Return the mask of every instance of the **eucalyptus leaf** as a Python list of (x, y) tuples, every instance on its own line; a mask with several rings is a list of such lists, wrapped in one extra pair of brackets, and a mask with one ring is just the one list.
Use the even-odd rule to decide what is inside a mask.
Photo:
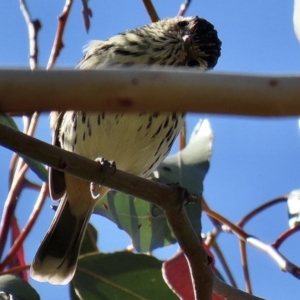
[(90, 223), (89, 223), (81, 246), (80, 255), (82, 255), (84, 254), (98, 251), (97, 242), (98, 234), (96, 228)]
[(39, 300), (40, 298), (37, 292), (25, 281), (13, 275), (2, 275), (4, 276), (0, 276), (0, 291), (5, 293), (11, 295), (13, 300)]
[(81, 256), (78, 262), (78, 266), (74, 277), (72, 283), (80, 299), (90, 300), (97, 299), (145, 299), (150, 300), (165, 299), (169, 300), (178, 299), (174, 293), (170, 289), (165, 282), (162, 275), (162, 262), (151, 256), (140, 254), (135, 254), (128, 252), (116, 252), (111, 254), (106, 254), (98, 253)]
[(199, 199), (198, 203), (187, 205), (186, 208), (189, 218), (196, 232), (201, 233), (201, 224), (200, 220), (201, 216), (201, 210), (200, 199), (202, 198), (203, 186), (203, 182), (209, 168), (209, 162), (212, 152), (213, 135), (208, 119), (199, 120), (192, 133), (190, 140), (187, 146), (181, 151), (174, 155), (168, 157), (162, 162), (154, 173), (155, 177), (162, 183), (179, 182), (181, 186), (187, 189), (190, 194), (197, 195)]
[(110, 191), (105, 198), (101, 199), (93, 212), (105, 217), (113, 222), (121, 229), (128, 233), (131, 238), (135, 250), (139, 252), (144, 252), (151, 251), (159, 247), (163, 247), (177, 242), (164, 216), (164, 215), (154, 217), (151, 212), (151, 204), (147, 202), (119, 192), (114, 191)]
[(19, 130), (17, 125), (13, 119), (14, 118), (12, 118), (6, 114), (5, 113), (1, 113), (0, 116), (0, 123), (1, 123), (12, 128), (16, 130)]
[(70, 299), (73, 300), (81, 300), (76, 293), (74, 286), (75, 285), (71, 282), (69, 285)]

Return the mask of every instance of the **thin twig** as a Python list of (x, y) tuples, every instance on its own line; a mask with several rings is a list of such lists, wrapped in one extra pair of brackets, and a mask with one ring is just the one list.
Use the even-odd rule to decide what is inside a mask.
[[(22, 184), (22, 188), (19, 190), (19, 194), (21, 193), (23, 188), (25, 188), (25, 176), (21, 177), (18, 176), (19, 172), (22, 172), (22, 168), (27, 168), (23, 159), (17, 155), (12, 157), (15, 163), (13, 161), (13, 169), (11, 169), (10, 176), (11, 174), (10, 188), (12, 188), (11, 183), (15, 179), (19, 181), (20, 184)], [(21, 242), (16, 249), (13, 245), (11, 248), (9, 254), (12, 253), (11, 258), (7, 263), (4, 263), (4, 268), (9, 266), (13, 266), (14, 264), (21, 265), (25, 265), (25, 259), (23, 245)], [(17, 240), (20, 235), (21, 237), (20, 231), (14, 211), (16, 209), (12, 206), (16, 206), (16, 201), (12, 201), (9, 205), (11, 208), (9, 212), (11, 216), (6, 219), (11, 219), (6, 223), (11, 227), (12, 239), (13, 244)], [(32, 117), (39, 114), (28, 115), (23, 115), (22, 120), (23, 118), (23, 132), (28, 134), (33, 134), (35, 130), (36, 118)], [(27, 272), (23, 271), (20, 275), (24, 280), (28, 281), (28, 277)], [(15, 198), (16, 200), (20, 197), (16, 194)]]
[[(205, 243), (208, 247), (212, 247), (212, 244), (213, 246), (215, 242), (216, 244), (216, 239), (222, 230), (221, 225), (220, 227), (216, 227), (212, 229), (212, 230), (205, 234)], [(209, 215), (208, 217), (210, 217)]]
[(142, 0), (147, 12), (149, 16), (151, 21), (153, 22), (157, 22), (160, 19), (153, 5), (151, 0)]
[(36, 130), (37, 125), (39, 120), (40, 114), (39, 112), (36, 112), (31, 116), (30, 121), (28, 128), (26, 132), (27, 135), (32, 136), (33, 136)]
[(24, 187), (27, 188), (32, 189), (36, 191), (40, 191), (41, 187), (42, 186), (38, 184), (31, 181), (26, 178), (24, 178)]
[[(26, 135), (27, 133), (30, 125), (32, 114), (27, 114), (22, 116), (23, 124), (23, 131)], [(22, 157), (17, 156), (17, 161), (14, 169), (13, 172), (14, 175), (19, 173), (21, 169), (25, 164), (25, 163)], [(22, 181), (24, 179), (23, 177)]]
[[(12, 259), (7, 266), (9, 268), (16, 267), (14, 266), (26, 265), (25, 254), (24, 248), (24, 244), (21, 244)], [(14, 213), (11, 224), (11, 246), (20, 234), (20, 228), (16, 217)], [(27, 272), (24, 270), (19, 273), (18, 276), (19, 277), (28, 282), (28, 276)]]
[(73, 0), (66, 0), (62, 13), (58, 18), (58, 25), (56, 34), (47, 66), (47, 70), (52, 69), (60, 53), (60, 52), (64, 46), (62, 39), (66, 24), (73, 2)]
[(282, 271), (285, 271), (291, 274), (300, 280), (300, 268), (292, 263), (287, 259), (276, 249), (271, 245), (266, 244), (257, 238), (249, 234), (241, 228), (237, 226), (219, 214), (214, 211), (208, 209), (204, 209), (203, 211), (214, 218), (223, 223), (234, 233), (241, 239), (247, 243), (264, 252), (268, 254), (279, 266)]
[[(39, 120), (40, 113), (36, 112), (32, 114), (26, 114), (22, 116), (23, 122), (23, 132), (28, 135), (33, 136), (35, 132), (38, 120)], [(9, 186), (11, 186), (11, 183), (13, 179), (14, 174), (18, 174), (18, 173), (25, 163), (24, 160), (14, 153), (12, 157), (11, 163), (10, 166), (10, 177)], [(25, 178), (22, 179), (25, 180)]]
[(4, 271), (0, 272), (1, 275), (11, 274), (15, 274), (20, 272), (24, 270), (28, 270), (29, 269), (31, 265), (27, 264), (27, 265), (18, 266), (8, 269)]
[(191, 3), (191, 0), (186, 0), (185, 2), (181, 4), (179, 11), (177, 15), (178, 16), (184, 16)]
[[(2, 215), (0, 226), (0, 257), (2, 257), (3, 252), (7, 239), (8, 233), (13, 215), (16, 207), (18, 197), (22, 189), (23, 185), (23, 179), (28, 169), (28, 165), (24, 165), (20, 172), (14, 176), (13, 182), (12, 184), (6, 200), (5, 203)], [(12, 136), (11, 138), (13, 139), (16, 137)], [(20, 134), (22, 134), (21, 131)]]
[(277, 249), (279, 248), (286, 239), (295, 233), (299, 231), (300, 231), (300, 226), (296, 226), (296, 227), (290, 229), (286, 231), (278, 237), (276, 241), (273, 243), (272, 244), (273, 247)]
[(29, 11), (26, 4), (25, 0), (19, 0), (20, 2), (20, 9), (24, 17), (25, 21), (27, 25), (29, 36), (29, 61), (30, 69), (33, 70), (37, 69), (38, 63), (38, 44), (37, 39), (39, 30), (41, 29), (41, 24), (39, 20), (38, 19), (34, 20), (31, 19)]
[[(221, 223), (217, 220), (215, 218), (211, 218), (209, 215), (208, 217), (212, 223), (216, 228), (217, 230), (221, 229)], [(201, 203), (203, 211), (205, 209), (210, 209), (209, 205), (208, 204), (204, 197), (202, 197)], [(209, 245), (211, 244), (207, 243), (208, 246), (211, 246)]]
[(13, 153), (10, 163), (9, 170), (9, 179), (8, 183), (10, 187), (11, 186), (15, 172), (15, 170), (18, 160), (19, 157), (17, 153)]
[(251, 211), (240, 220), (237, 224), (238, 227), (244, 227), (245, 224), (251, 219), (259, 213), (274, 205), (284, 202), (286, 202), (288, 197), (286, 196), (281, 197), (277, 198), (265, 203)]
[(242, 265), (245, 280), (246, 288), (247, 292), (251, 294), (252, 294), (252, 289), (250, 276), (249, 269), (248, 261), (247, 256), (247, 250), (245, 241), (241, 240), (239, 240), (240, 249)]
[(90, 18), (93, 16), (92, 11), (89, 7), (88, 5), (88, 1), (90, 0), (82, 0), (83, 9), (82, 12), (83, 17), (84, 25), (86, 32), (88, 32), (90, 28)]
[(214, 243), (212, 246), (213, 249), (218, 258), (218, 260), (221, 264), (231, 285), (235, 288), (237, 288), (237, 284), (233, 276), (233, 274), (218, 244), (219, 243)]
[(258, 239), (254, 237), (249, 236), (246, 241), (246, 242), (260, 250), (266, 253), (278, 264), (282, 271), (288, 272), (289, 273), (298, 279), (300, 279), (300, 268), (292, 263), (288, 260), (276, 249), (270, 245), (268, 245), (264, 243)]
[(27, 133), (28, 129), (30, 125), (30, 122), (32, 114), (26, 114), (28, 115), (24, 115), (22, 116), (23, 126), (23, 132), (26, 133)]
[[(226, 274), (230, 282), (233, 287), (237, 288), (237, 285), (232, 272), (230, 269), (228, 264), (216, 240), (218, 236), (222, 229), (221, 228), (221, 223), (217, 220), (208, 215), (208, 217), (212, 223), (215, 227), (214, 229), (205, 235), (206, 236), (205, 241), (205, 245), (208, 247), (212, 247), (215, 251), (215, 252), (218, 257), (220, 262), (223, 267)], [(208, 209), (210, 209), (208, 204), (206, 200), (202, 197), (201, 205), (203, 210)]]
[[(10, 180), (9, 181), (10, 190), (13, 190), (12, 182), (18, 181), (17, 185), (18, 187), (14, 192), (12, 198), (6, 200), (7, 206), (4, 206), (8, 209), (3, 211), (3, 216), (1, 226), (3, 225), (0, 230), (1, 234), (0, 241), (1, 243), (1, 238), (7, 237), (8, 232), (14, 213), (17, 202), (18, 197), (24, 187), (29, 186), (36, 188), (36, 185), (30, 184), (24, 176), (20, 176), (20, 174), (23, 174), (23, 169), (27, 170), (28, 168), (25, 163), (23, 159), (18, 156), (15, 152), (11, 160), (9, 176)], [(33, 135), (35, 131), (40, 113), (35, 113), (32, 115), (23, 115), (23, 130), (25, 134)], [(2, 251), (1, 253), (0, 257), (2, 255)]]
[(30, 232), (38, 217), (48, 194), (48, 185), (45, 183), (43, 183), (41, 190), (33, 210), (27, 222), (18, 238), (14, 241), (14, 243), (5, 259), (1, 262), (0, 267), (1, 272), (10, 262), (15, 256), (17, 252)]

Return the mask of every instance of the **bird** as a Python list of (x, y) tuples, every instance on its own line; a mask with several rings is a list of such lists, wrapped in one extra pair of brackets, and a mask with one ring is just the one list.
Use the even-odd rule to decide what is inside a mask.
[[(118, 169), (138, 176), (145, 177), (149, 176), (164, 159), (167, 155), (185, 120), (185, 113), (172, 112), (168, 113), (151, 112), (131, 113), (114, 113), (74, 111), (51, 112), (50, 121), (53, 132), (53, 145), (86, 157), (93, 160), (99, 157), (114, 161)], [(187, 67), (196, 68), (202, 71), (211, 69), (216, 65), (221, 53), (221, 42), (213, 25), (205, 19), (196, 17), (180, 17), (164, 19), (147, 25), (118, 34), (104, 41), (93, 41), (85, 48), (85, 54), (77, 66), (78, 69), (97, 69), (110, 66), (154, 66)], [(97, 201), (106, 195), (109, 189), (103, 186), (98, 188), (98, 197), (91, 196), (90, 183), (84, 180), (51, 168), (49, 168), (49, 182), (50, 194), (53, 200), (60, 200), (52, 222), (36, 253), (31, 268), (31, 277), (37, 281), (46, 282), (56, 285), (68, 284), (73, 278), (76, 268), (81, 245), (89, 220)]]

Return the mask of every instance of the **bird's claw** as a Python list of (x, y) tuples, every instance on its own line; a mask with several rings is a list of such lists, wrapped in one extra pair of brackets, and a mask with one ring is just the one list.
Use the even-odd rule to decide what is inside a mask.
[(112, 173), (113, 175), (116, 171), (116, 165), (115, 161), (109, 161), (102, 157), (99, 157), (94, 160), (99, 163), (103, 168), (104, 175), (109, 169), (110, 168), (112, 168)]
[(104, 158), (100, 157), (99, 157), (94, 160), (97, 162), (102, 166), (103, 178), (101, 184), (97, 184), (93, 182), (90, 183), (90, 192), (93, 199), (96, 199), (101, 196), (100, 192), (100, 188), (102, 185), (105, 179), (105, 175), (111, 167), (111, 172), (113, 175), (116, 171), (116, 165), (115, 161), (109, 161)]

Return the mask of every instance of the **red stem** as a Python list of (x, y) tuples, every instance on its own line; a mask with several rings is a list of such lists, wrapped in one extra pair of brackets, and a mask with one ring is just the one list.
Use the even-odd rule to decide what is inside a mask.
[(31, 267), (30, 266), (28, 263), (27, 265), (17, 266), (6, 270), (2, 272), (1, 271), (1, 275), (11, 274), (15, 274), (21, 272), (25, 270), (27, 270)]
[(0, 271), (3, 271), (4, 269), (10, 262), (14, 257), (28, 235), (36, 221), (36, 220), (39, 215), (45, 201), (48, 194), (48, 185), (47, 183), (43, 183), (40, 193), (33, 210), (28, 220), (19, 237), (16, 239), (7, 256), (0, 265)]
[(24, 165), (21, 169), (19, 173), (15, 175), (12, 185), (6, 200), (5, 203), (2, 215), (0, 226), (0, 257), (3, 257), (2, 256), (7, 239), (8, 233), (17, 203), (17, 200), (22, 190), (23, 186), (23, 179), (28, 169), (28, 165)]
[(274, 205), (278, 204), (282, 202), (286, 202), (288, 197), (286, 196), (282, 196), (284, 197), (277, 198), (265, 203), (262, 205), (258, 207), (243, 217), (236, 225), (239, 227), (243, 227), (248, 221), (259, 213)]
[(178, 16), (184, 16), (191, 3), (191, 0), (186, 0), (185, 2), (181, 4), (179, 11), (177, 15)]
[(251, 280), (250, 277), (248, 262), (247, 256), (246, 245), (245, 241), (239, 240), (240, 249), (241, 257), (242, 264), (245, 281), (246, 285), (246, 289), (248, 293), (252, 294)]
[(64, 6), (62, 14), (59, 16), (58, 21), (58, 25), (56, 34), (50, 56), (47, 66), (47, 70), (51, 69), (54, 65), (60, 53), (60, 52), (64, 46), (62, 39), (66, 24), (73, 2), (73, 0), (66, 0), (65, 6)]
[(277, 238), (277, 240), (271, 245), (275, 248), (278, 249), (285, 240), (292, 235), (297, 232), (300, 231), (300, 226), (296, 226), (296, 227), (290, 229), (286, 231)]

